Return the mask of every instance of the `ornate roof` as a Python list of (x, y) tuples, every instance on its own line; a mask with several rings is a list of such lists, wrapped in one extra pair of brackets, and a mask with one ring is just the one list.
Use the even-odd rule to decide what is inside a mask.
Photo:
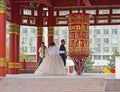
[(8, 0), (8, 2), (16, 2), (22, 4), (20, 5), (25, 4), (31, 4), (31, 3), (35, 5), (38, 5), (43, 7), (47, 7), (62, 8), (78, 8), (79, 7), (80, 8), (85, 7), (89, 8), (87, 7), (104, 7), (102, 6), (107, 7), (115, 7), (120, 6), (120, 0)]

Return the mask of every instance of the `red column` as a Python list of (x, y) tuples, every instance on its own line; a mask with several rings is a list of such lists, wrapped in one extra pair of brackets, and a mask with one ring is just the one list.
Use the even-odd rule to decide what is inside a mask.
[[(5, 7), (6, 9), (5, 4), (4, 2), (6, 1), (2, 0), (4, 1), (0, 1), (0, 3), (3, 3), (1, 4), (0, 5), (0, 76), (6, 76), (6, 12)], [(4, 6), (1, 6), (2, 5)]]
[(43, 27), (43, 23), (42, 12), (43, 11), (41, 7), (40, 7), (36, 10), (38, 10), (38, 14), (37, 18), (38, 16), (37, 25), (37, 42), (36, 49), (37, 47), (36, 54), (36, 61), (37, 63), (39, 59), (39, 55), (38, 50), (42, 41), (43, 32), (43, 28), (41, 27)]
[(14, 68), (15, 72), (14, 70), (15, 74), (19, 74), (20, 73), (19, 68), (20, 70), (20, 23), (21, 19), (20, 12), (20, 5), (18, 4), (16, 4), (17, 7), (16, 8), (17, 12), (16, 10), (16, 20), (17, 26), (16, 24), (16, 28), (15, 32), (16, 30), (15, 39), (15, 68), (14, 66), (15, 70)]
[(39, 59), (39, 55), (38, 50), (42, 41), (42, 37), (43, 31), (42, 27), (38, 27), (37, 30), (37, 46), (36, 57), (36, 61), (37, 63)]
[(9, 43), (10, 41), (9, 46), (9, 58), (8, 69), (8, 73), (11, 74), (16, 74), (16, 69), (17, 67), (18, 69), (17, 64), (15, 59), (16, 55), (15, 51), (16, 47), (15, 41), (17, 26), (16, 28), (17, 24), (16, 25), (17, 18), (16, 20), (17, 16), (17, 6), (15, 2), (11, 2), (10, 4), (11, 10), (11, 19), (10, 30), (10, 34), (9, 32), (10, 36), (10, 40)]
[(15, 70), (15, 74), (19, 74), (20, 63), (19, 62), (20, 58), (19, 60), (20, 54), (20, 26), (18, 25), (16, 25), (16, 29), (15, 42), (15, 68), (14, 66)]
[(16, 31), (15, 33), (16, 28), (16, 24), (12, 23), (10, 25), (10, 34), (9, 32), (10, 36), (9, 47), (9, 58), (8, 69), (8, 73), (11, 74), (15, 74), (15, 37)]
[(48, 47), (51, 41), (52, 42), (54, 38), (54, 26), (53, 26), (55, 22), (53, 21), (55, 20), (54, 15), (54, 8), (53, 7), (49, 7), (48, 10)]

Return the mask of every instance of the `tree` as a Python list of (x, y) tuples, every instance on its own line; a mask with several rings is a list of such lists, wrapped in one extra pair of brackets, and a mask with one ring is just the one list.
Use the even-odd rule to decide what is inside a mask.
[(109, 59), (108, 68), (110, 69), (114, 67), (115, 67), (115, 58), (116, 56), (120, 56), (120, 53), (118, 51), (114, 52), (111, 56), (111, 59)]
[(93, 72), (93, 68), (94, 60), (93, 62), (90, 56), (86, 59), (86, 62), (84, 68), (84, 72), (88, 73), (92, 73)]

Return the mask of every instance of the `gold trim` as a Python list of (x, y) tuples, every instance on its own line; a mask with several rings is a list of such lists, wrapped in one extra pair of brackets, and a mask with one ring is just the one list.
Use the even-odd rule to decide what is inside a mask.
[(16, 34), (16, 32), (9, 32), (9, 34)]
[(37, 36), (42, 36), (42, 34), (37, 34)]
[(4, 58), (0, 58), (0, 61), (6, 61), (6, 59)]
[(0, 10), (0, 14), (5, 14), (6, 12), (6, 10)]
[(54, 36), (54, 27), (53, 26), (49, 26), (48, 29), (48, 36)]
[(10, 23), (10, 25), (16, 25), (16, 23)]
[(20, 25), (16, 25), (16, 35), (20, 35)]
[(19, 35), (21, 34), (16, 32), (16, 33), (14, 34)]
[(37, 27), (37, 30), (42, 30), (42, 27)]
[(54, 36), (54, 34), (48, 34), (48, 36)]
[(17, 27), (15, 23), (10, 23), (10, 32), (8, 33), (12, 34), (16, 34)]
[(20, 66), (20, 63), (13, 62), (9, 62), (8, 67), (11, 68), (20, 68), (21, 64)]
[(0, 58), (0, 67), (6, 67), (6, 59), (4, 58)]
[(43, 28), (42, 27), (38, 27), (37, 30), (37, 36), (42, 36), (43, 34)]

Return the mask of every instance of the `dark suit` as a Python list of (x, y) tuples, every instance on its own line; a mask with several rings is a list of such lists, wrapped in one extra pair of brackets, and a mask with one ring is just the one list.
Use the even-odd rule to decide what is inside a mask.
[[(59, 49), (60, 51), (60, 56), (62, 57), (64, 64), (65, 67), (66, 65), (66, 58), (67, 58), (65, 53), (66, 51), (66, 49), (64, 45), (62, 43)], [(61, 53), (62, 52), (64, 53)]]

